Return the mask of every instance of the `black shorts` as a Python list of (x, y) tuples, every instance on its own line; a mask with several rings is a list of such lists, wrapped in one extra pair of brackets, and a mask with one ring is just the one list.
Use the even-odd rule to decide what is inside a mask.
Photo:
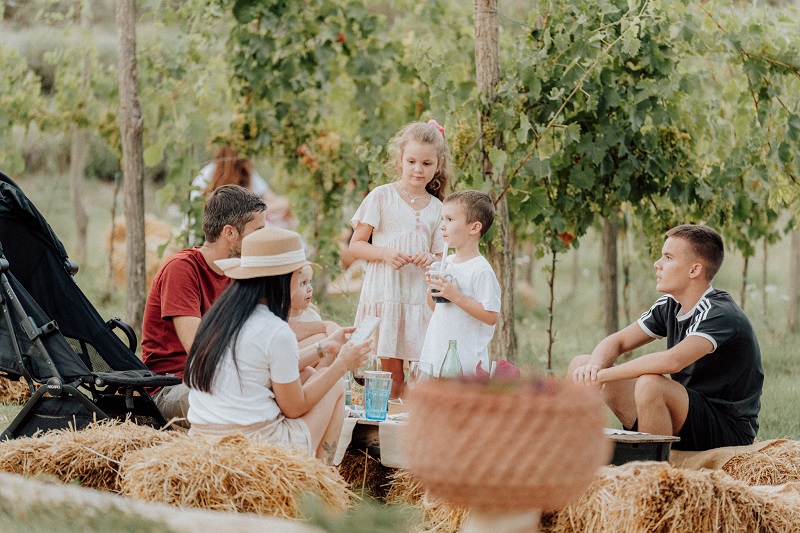
[(719, 447), (749, 445), (754, 442), (754, 436), (742, 430), (741, 425), (737, 420), (710, 403), (704, 395), (691, 389), (686, 388), (689, 398), (689, 407), (686, 420), (678, 436), (682, 440), (673, 444), (672, 448), (687, 451), (701, 451)]
[[(689, 406), (686, 421), (677, 436), (682, 440), (671, 445), (673, 449), (685, 451), (702, 451), (720, 447), (749, 445), (754, 443), (754, 436), (742, 430), (740, 424), (732, 417), (712, 405), (704, 395), (694, 390), (686, 388), (689, 398)], [(638, 431), (638, 419), (630, 430)]]

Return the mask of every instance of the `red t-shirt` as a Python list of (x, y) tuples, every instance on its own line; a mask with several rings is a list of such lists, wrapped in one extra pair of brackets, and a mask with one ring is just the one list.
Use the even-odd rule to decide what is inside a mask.
[(169, 258), (154, 277), (145, 307), (142, 328), (142, 360), (149, 369), (160, 374), (168, 373), (183, 376), (187, 354), (180, 341), (171, 318), (178, 316), (202, 317), (232, 280), (213, 271), (197, 247), (180, 251)]

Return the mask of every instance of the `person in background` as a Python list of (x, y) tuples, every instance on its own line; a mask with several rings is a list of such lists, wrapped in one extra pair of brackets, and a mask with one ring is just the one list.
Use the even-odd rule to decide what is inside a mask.
[(381, 359), (381, 367), (392, 373), (391, 397), (397, 397), (404, 391), (404, 361), (418, 361), (431, 313), (426, 301), (427, 284), (424, 270), (437, 259), (444, 247), (440, 225), (443, 195), (450, 176), (449, 152), (442, 127), (432, 119), (429, 123), (413, 122), (403, 127), (390, 142), (389, 150), (397, 177), (394, 182), (376, 187), (365, 198), (351, 220), (354, 231), (349, 247), (354, 257), (368, 261), (355, 320), (357, 325), (364, 316), (375, 316), (381, 318), (377, 339), (376, 355)]
[[(464, 374), (475, 375), (479, 362), (483, 369), (489, 370), (488, 344), (492, 339), (499, 314), (501, 301), (501, 289), (491, 265), (480, 253), (479, 242), (493, 224), (495, 211), (492, 201), (487, 195), (478, 191), (469, 190), (453, 193), (445, 198), (442, 210), (442, 230), (444, 239), (456, 252), (445, 259), (447, 277), (437, 273), (429, 274), (428, 305), (434, 311), (426, 333), (420, 361), (430, 363), (434, 372), (437, 376), (448, 348), (449, 340), (456, 340), (459, 356)], [(434, 304), (431, 292), (450, 301)]]
[[(576, 357), (569, 366), (569, 374), (575, 382), (602, 389), (606, 402), (626, 428), (653, 434), (678, 436), (681, 440), (673, 445), (674, 449), (698, 451), (719, 447), (752, 444), (759, 428), (758, 416), (764, 376), (758, 341), (748, 318), (727, 292), (714, 289), (711, 283), (723, 262), (724, 248), (722, 239), (713, 229), (702, 225), (681, 225), (667, 231), (660, 258), (654, 264), (656, 275), (656, 289), (664, 294), (638, 321), (602, 340), (590, 354)], [(644, 355), (614, 366), (614, 362), (621, 355), (662, 337), (667, 337), (667, 350)]]
[(344, 421), (344, 373), (362, 366), (370, 350), (369, 342), (341, 344), (331, 365), (312, 373), (303, 371), (310, 363), (298, 349), (296, 338), (286, 322), (291, 308), (292, 293), (297, 290), (301, 278), (300, 272), (308, 263), (298, 234), (278, 228), (265, 228), (243, 238), (241, 258), (217, 260), (217, 265), (233, 282), (220, 297), (202, 320), (187, 360), (186, 381), (190, 391), (188, 419), (191, 424), (190, 434), (215, 437), (238, 434), (257, 441), (295, 447), (331, 464)]
[(213, 161), (204, 167), (192, 182), (193, 189), (190, 193), (190, 200), (194, 200), (202, 196), (206, 196), (221, 185), (239, 185), (248, 189), (264, 200), (268, 207), (267, 214), (267, 221), (269, 225), (290, 229), (297, 225), (293, 217), (288, 199), (275, 193), (253, 167), (251, 159), (239, 157), (235, 149), (229, 145), (225, 145), (216, 154)]

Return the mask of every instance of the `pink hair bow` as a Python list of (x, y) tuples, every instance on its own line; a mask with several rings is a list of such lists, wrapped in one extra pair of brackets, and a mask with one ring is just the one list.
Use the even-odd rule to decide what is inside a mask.
[(434, 126), (439, 130), (442, 135), (444, 135), (445, 131), (443, 126), (442, 126), (434, 119), (430, 119), (427, 124), (430, 124)]

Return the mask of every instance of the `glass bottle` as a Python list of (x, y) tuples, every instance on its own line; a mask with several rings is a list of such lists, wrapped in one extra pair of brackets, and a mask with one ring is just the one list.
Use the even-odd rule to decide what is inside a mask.
[(457, 341), (451, 339), (444, 359), (439, 372), (439, 377), (458, 377), (463, 375), (463, 370), (457, 348)]
[(352, 374), (348, 370), (345, 374), (343, 378), (345, 386), (345, 404), (347, 407), (351, 406), (352, 389), (350, 375)]

